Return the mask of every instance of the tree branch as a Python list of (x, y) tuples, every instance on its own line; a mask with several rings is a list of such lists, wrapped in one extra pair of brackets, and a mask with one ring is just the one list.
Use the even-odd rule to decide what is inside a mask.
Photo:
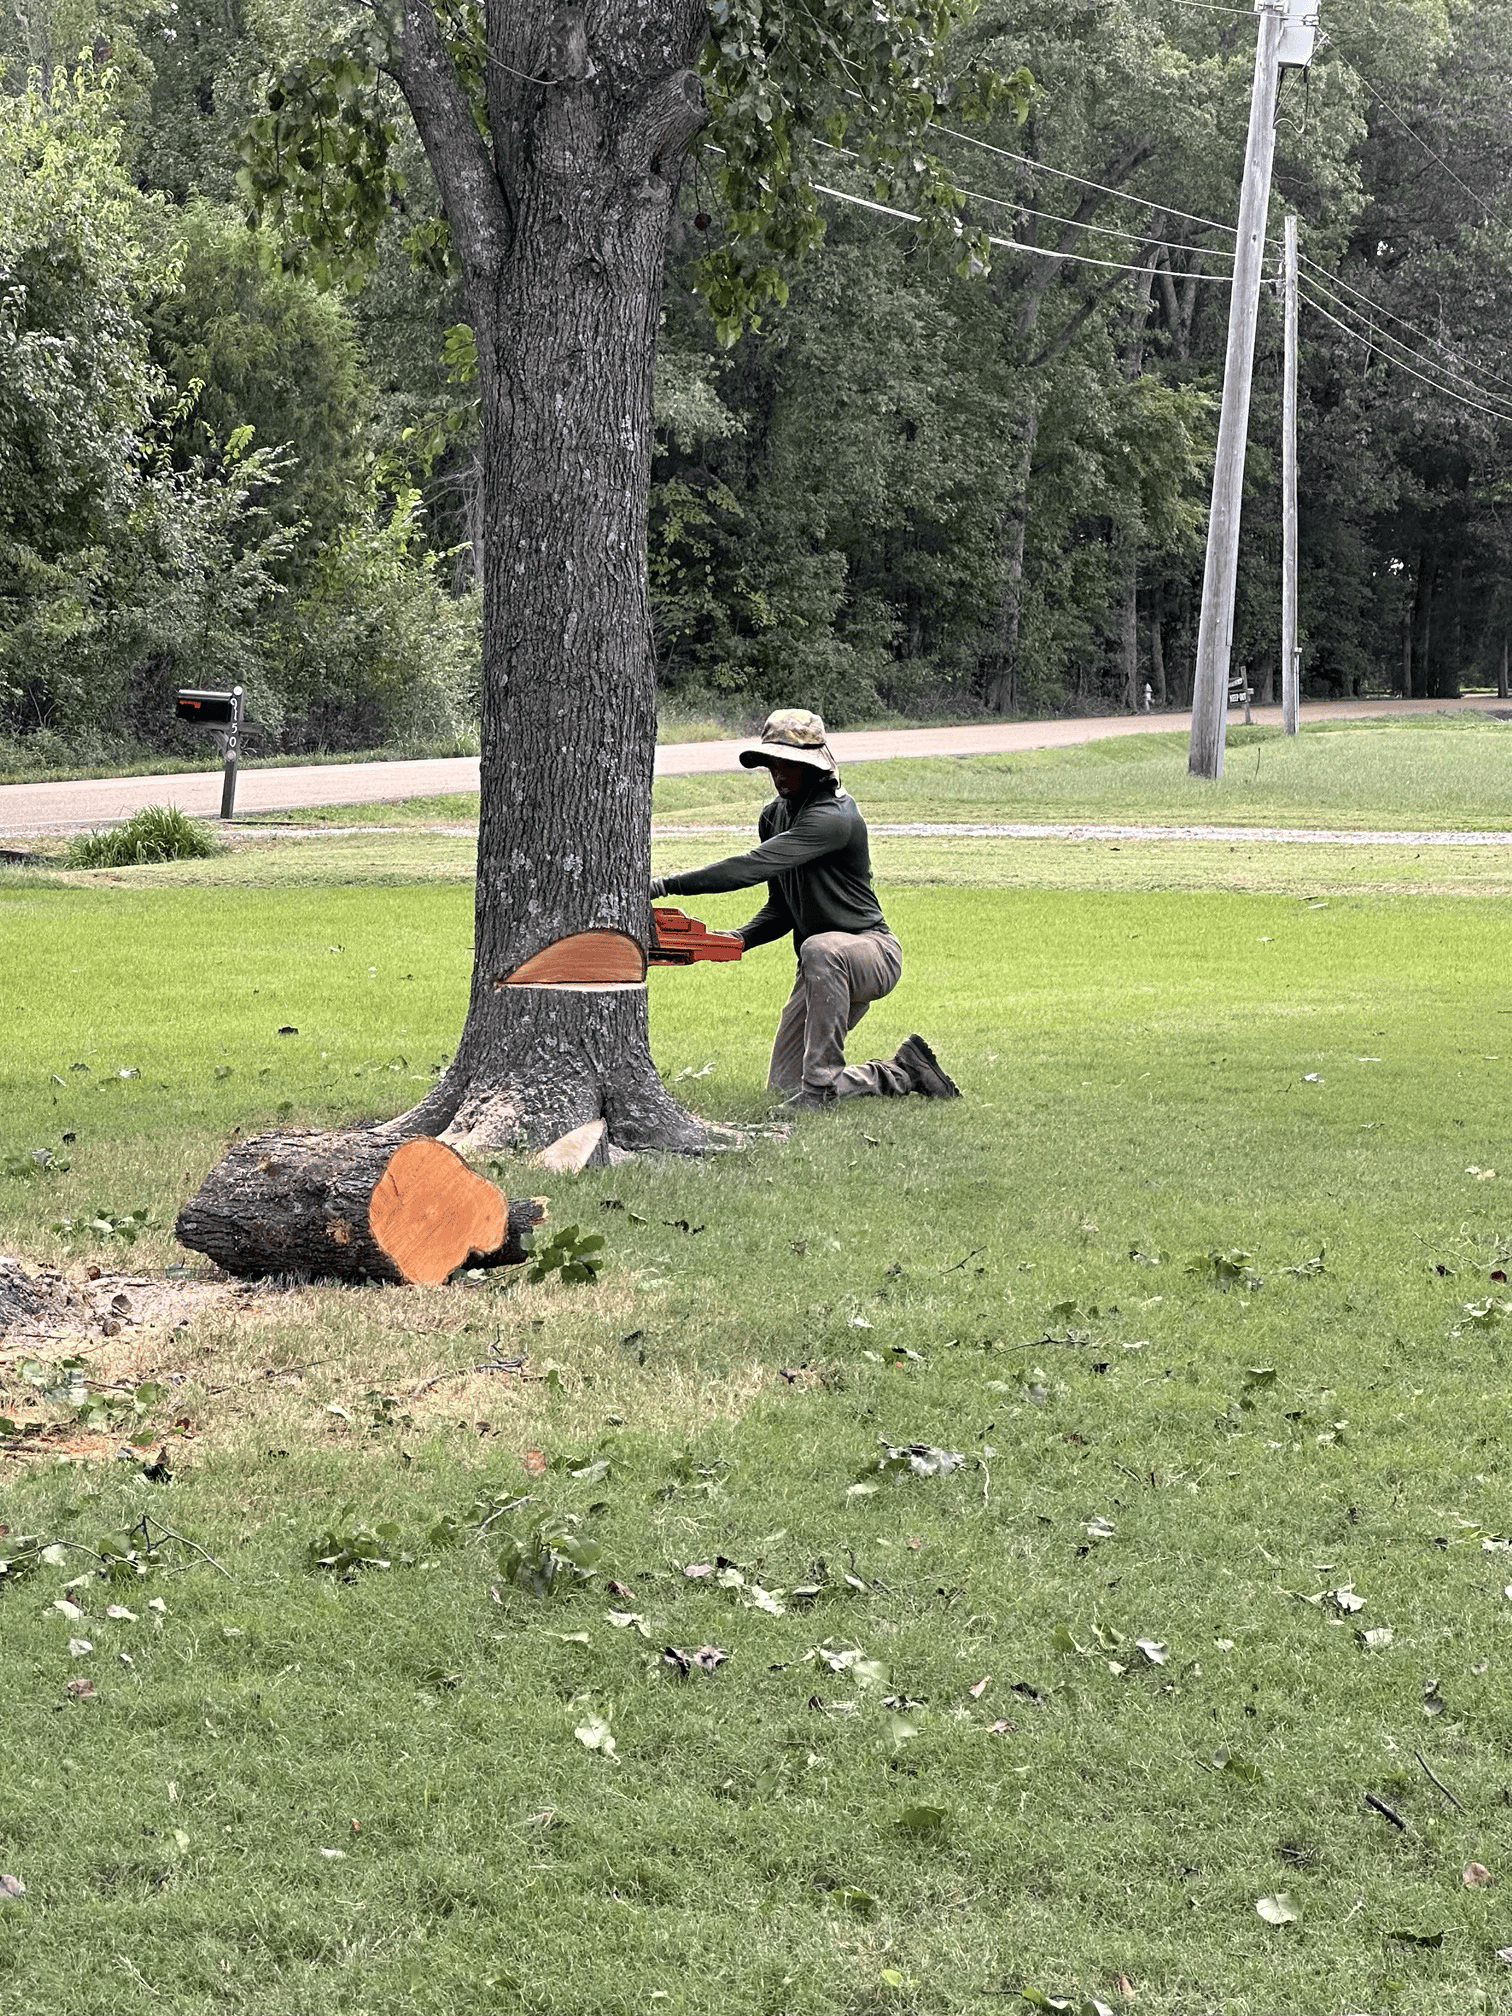
[(510, 209), (487, 146), (477, 128), (468, 98), (442, 39), (432, 0), (400, 0), (401, 32), (390, 70), (411, 111), (431, 167), (468, 283), (469, 301), (476, 315), (489, 295), (486, 277), (496, 273), (509, 245), (513, 229)]
[(620, 164), (630, 172), (641, 176), (660, 171), (665, 160), (679, 156), (692, 138), (707, 123), (708, 111), (702, 85), (694, 70), (682, 69), (662, 78), (653, 84), (622, 130), (617, 149)]
[[(1072, 251), (1106, 198), (1102, 192), (1090, 190), (1082, 198), (1055, 248), (1056, 257), (1040, 261), (1038, 276), (1029, 285), (1020, 314), (1020, 333), (1027, 336), (1034, 329), (1045, 294), (1064, 269), (1063, 255)], [(1116, 188), (1156, 152), (1152, 142), (1134, 142), (1104, 170), (1106, 186)], [(1092, 306), (1101, 297), (1094, 295)], [(1060, 354), (1055, 349), (1045, 355)]]
[[(1126, 276), (1121, 273), (1097, 286), (1064, 327), (1054, 341), (1028, 363), (1027, 369), (1037, 369), (1063, 355), (1100, 304), (1122, 284)], [(1148, 243), (1141, 251), (1141, 259), (1153, 249)]]

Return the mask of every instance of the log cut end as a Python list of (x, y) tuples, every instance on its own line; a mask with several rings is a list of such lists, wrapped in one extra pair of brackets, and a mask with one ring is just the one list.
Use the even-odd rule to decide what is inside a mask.
[(179, 1214), (176, 1227), (179, 1240), (237, 1276), (279, 1275), (435, 1285), (471, 1259), (488, 1266), (519, 1263), (528, 1256), (530, 1231), (546, 1216), (542, 1199), (508, 1200), (449, 1147), (426, 1136), (396, 1145), (378, 1130), (262, 1136), (234, 1146)]
[(455, 1152), (435, 1139), (417, 1138), (402, 1144), (393, 1155), (372, 1194), (368, 1209), (369, 1230), (405, 1281), (438, 1285), (471, 1256), (489, 1256), (504, 1246), (509, 1228), (506, 1200), (494, 1186), (473, 1172)]

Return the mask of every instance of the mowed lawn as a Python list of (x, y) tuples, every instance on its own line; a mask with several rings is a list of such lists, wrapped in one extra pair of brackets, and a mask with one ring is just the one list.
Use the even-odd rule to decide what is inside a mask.
[[(1512, 828), (1512, 714), (1509, 710), (1306, 723), (1295, 739), (1271, 728), (1229, 723), (1224, 779), (1214, 782), (1189, 776), (1186, 735), (1154, 732), (1008, 755), (862, 762), (845, 767), (845, 780), (874, 822), (1075, 822), (1411, 830)], [(751, 823), (768, 789), (758, 772), (662, 777), (654, 788), (657, 824)], [(351, 826), (477, 821), (477, 794), (267, 815), (267, 825)]]
[[(505, 1180), (607, 1240), (598, 1282), (240, 1297), (138, 1347), (131, 1377), (156, 1376), (173, 1482), (148, 1482), (137, 1463), (0, 1459), (0, 1556), (33, 1561), (22, 1541), (75, 1543), (0, 1594), (0, 1868), (27, 1888), (0, 1909), (0, 2007), (50, 2016), (217, 2011), (832, 2016), (997, 2011), (1039, 1994), (1177, 2016), (1508, 2007), (1512, 1937), (1512, 1567), (1507, 1418), (1512, 921), (1490, 898), (896, 884), (884, 896), (908, 959), (903, 985), (856, 1033), (862, 1056), (923, 1029), (967, 1092), (959, 1103), (860, 1102), (703, 1165), (638, 1164), (564, 1180), (519, 1166)], [(3, 888), (3, 1169), (49, 1147), (68, 1171), (0, 1176), (0, 1251), (164, 1271), (174, 1210), (236, 1129), (349, 1121), (408, 1104), (454, 1046), (468, 982), (471, 890), (462, 882), (155, 887), (147, 872), (113, 885)], [(652, 975), (657, 1061), (691, 1103), (719, 1119), (762, 1119), (765, 1053), (791, 964), (777, 948), (738, 966)], [(589, 1579), (544, 1598), (519, 1585), (519, 1554), (554, 1514), (603, 1550)], [(71, 1243), (48, 1228), (98, 1207), (155, 1221), (126, 1256)], [(31, 1404), (26, 1349), (0, 1351), (0, 1412)], [(160, 1557), (108, 1584), (96, 1574), (100, 1538), (145, 1551)], [(318, 1568), (378, 1525), (388, 1569)], [(929, 1476), (878, 1461), (911, 1443), (963, 1459)], [(689, 906), (730, 923), (741, 898)]]

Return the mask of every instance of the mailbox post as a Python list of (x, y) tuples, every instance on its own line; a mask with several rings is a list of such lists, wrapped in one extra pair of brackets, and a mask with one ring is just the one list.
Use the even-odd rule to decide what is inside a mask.
[(244, 692), (239, 684), (228, 692), (199, 689), (181, 689), (177, 695), (176, 714), (178, 719), (212, 729), (224, 755), (224, 776), (220, 816), (224, 822), (234, 817)]

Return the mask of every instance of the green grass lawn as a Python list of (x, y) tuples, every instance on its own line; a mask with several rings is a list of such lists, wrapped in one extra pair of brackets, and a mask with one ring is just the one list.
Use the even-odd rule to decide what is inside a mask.
[[(1315, 724), (1291, 739), (1270, 728), (1230, 727), (1224, 779), (1217, 783), (1191, 777), (1187, 772), (1188, 737), (1176, 734), (1142, 734), (1013, 755), (854, 764), (844, 778), (870, 821), (1065, 822), (1306, 826), (1343, 829), (1503, 829), (1512, 824), (1512, 722), (1466, 714)], [(656, 786), (657, 818), (665, 824), (751, 818), (764, 793), (759, 773), (663, 779)]]
[[(0, 1593), (0, 1867), (28, 1888), (0, 1911), (0, 2008), (41, 2016), (684, 2013), (688, 2016), (986, 2016), (1035, 1991), (1176, 2016), (1313, 2016), (1512, 2007), (1512, 1814), (1507, 1292), (1512, 918), (1487, 896), (1408, 893), (1422, 868), (1384, 849), (1369, 893), (1338, 893), (1353, 850), (1328, 850), (1319, 892), (1107, 884), (1108, 852), (1026, 851), (1008, 888), (983, 856), (954, 884), (900, 853), (884, 896), (908, 969), (852, 1040), (862, 1057), (922, 1028), (966, 1089), (961, 1103), (858, 1102), (730, 1157), (510, 1181), (608, 1241), (598, 1283), (240, 1296), (134, 1347), (130, 1377), (161, 1382), (174, 1482), (148, 1483), (135, 1463), (0, 1463), (0, 1559), (24, 1535), (91, 1548), (148, 1520), (161, 1560), (108, 1585), (79, 1550)], [(177, 1258), (166, 1227), (232, 1131), (383, 1115), (416, 1098), (456, 1040), (467, 987), (471, 894), (465, 867), (417, 835), (407, 867), (379, 850), (348, 875), (333, 840), (168, 871), (0, 883), (5, 1010), (0, 1169), (50, 1147), (68, 1171), (0, 1176), (0, 1251), (161, 1272)], [(735, 967), (652, 973), (653, 1040), (664, 1074), (713, 1118), (761, 1117), (766, 1047), (791, 969), (778, 947)], [(604, 1548), (590, 1581), (544, 1600), (512, 1584), (500, 1548), (563, 1513)], [(344, 1583), (308, 1564), (311, 1544), (391, 1520), (390, 1567)], [(155, 1221), (126, 1255), (71, 1244), (48, 1228), (99, 1206)], [(879, 1472), (884, 1443), (960, 1453), (948, 1476)], [(27, 1403), (26, 1349), (0, 1349), (0, 1412)], [(680, 1679), (665, 1647), (729, 1655)], [(695, 906), (716, 925), (741, 912), (739, 896)], [(1282, 1896), (1295, 1919), (1270, 1925), (1255, 1905)]]
[[(1230, 727), (1225, 778), (1216, 784), (1188, 776), (1185, 734), (1149, 733), (1015, 755), (854, 763), (844, 779), (870, 820), (880, 823), (936, 822), (982, 823), (1065, 822), (1306, 826), (1347, 830), (1503, 830), (1512, 825), (1512, 721), (1464, 713), (1313, 724), (1291, 739), (1272, 728)], [(758, 772), (663, 778), (655, 786), (655, 817), (662, 828), (685, 824), (751, 824), (769, 789)], [(358, 826), (477, 821), (476, 794), (327, 808), (259, 817), (257, 824)]]

